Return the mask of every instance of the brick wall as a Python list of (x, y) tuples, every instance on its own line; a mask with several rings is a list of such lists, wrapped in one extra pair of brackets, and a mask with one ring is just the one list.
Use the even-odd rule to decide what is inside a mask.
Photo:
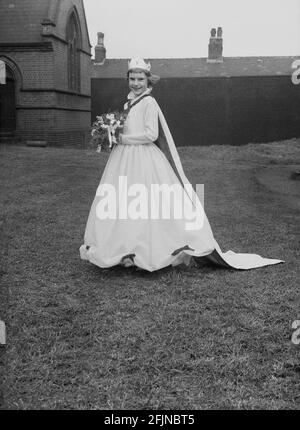
[[(9, 59), (16, 64), (21, 73), (22, 85), (22, 89), (53, 88), (54, 86), (54, 57), (53, 52), (17, 52), (12, 50), (12, 51), (5, 52), (5, 57)], [(0, 57), (1, 55), (1, 46), (0, 48)]]
[[(238, 145), (253, 142), (265, 142), (291, 138), (300, 136), (300, 123), (299, 119), (300, 105), (300, 85), (293, 85), (289, 76), (271, 76), (267, 77), (204, 78), (165, 78), (160, 80), (153, 92), (165, 115), (177, 146), (190, 146), (220, 144)], [(92, 120), (95, 121), (95, 116), (108, 110), (121, 109), (128, 93), (126, 79), (92, 79)]]
[(9, 43), (30, 42), (42, 42), (41, 31), (41, 22), (46, 17), (49, 4), (49, 0), (1, 0), (0, 31), (0, 41)]

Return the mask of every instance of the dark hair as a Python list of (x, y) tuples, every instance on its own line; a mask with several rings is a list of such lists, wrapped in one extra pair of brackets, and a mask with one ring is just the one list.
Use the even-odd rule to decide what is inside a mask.
[(131, 72), (144, 72), (147, 78), (148, 83), (148, 87), (153, 87), (160, 79), (160, 77), (156, 75), (151, 74), (151, 72), (142, 69), (136, 68), (134, 69), (132, 69), (128, 70), (127, 75), (127, 81), (129, 80), (129, 76)]

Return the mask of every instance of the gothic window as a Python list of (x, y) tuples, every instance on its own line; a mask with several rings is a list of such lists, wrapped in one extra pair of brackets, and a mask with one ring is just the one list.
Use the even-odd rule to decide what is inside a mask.
[(80, 32), (77, 20), (74, 11), (70, 17), (68, 21), (67, 28), (68, 55), (68, 89), (75, 91), (80, 91), (80, 53), (79, 48), (81, 47)]

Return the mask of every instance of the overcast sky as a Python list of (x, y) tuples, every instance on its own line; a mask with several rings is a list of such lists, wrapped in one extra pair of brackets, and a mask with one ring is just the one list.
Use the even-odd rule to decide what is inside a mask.
[(91, 43), (94, 47), (97, 42), (97, 32), (101, 31), (106, 35), (104, 40), (107, 51), (107, 58), (127, 58), (137, 56), (148, 58), (178, 58), (207, 57), (210, 28), (221, 26), (223, 30), (224, 47), (223, 56), (271, 56), (300, 55), (300, 0), (144, 0), (84, 0)]

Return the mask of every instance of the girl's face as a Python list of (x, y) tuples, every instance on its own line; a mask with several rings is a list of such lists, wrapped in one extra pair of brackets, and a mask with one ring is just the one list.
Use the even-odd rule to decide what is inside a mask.
[(136, 97), (140, 95), (147, 90), (148, 86), (148, 80), (146, 74), (142, 71), (138, 72), (130, 72), (129, 75), (129, 87)]

